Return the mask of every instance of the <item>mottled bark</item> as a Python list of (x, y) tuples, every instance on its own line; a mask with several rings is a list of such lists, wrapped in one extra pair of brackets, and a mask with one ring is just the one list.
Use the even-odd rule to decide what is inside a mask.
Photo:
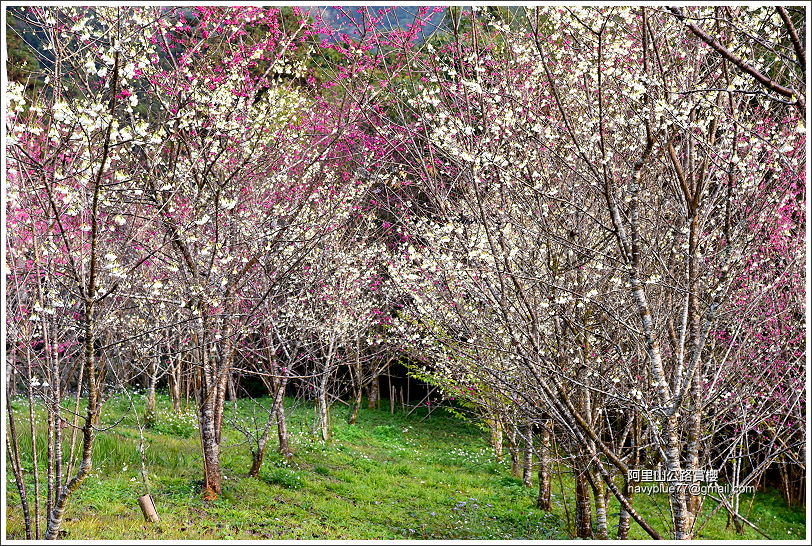
[(607, 511), (607, 501), (606, 490), (600, 478), (597, 474), (592, 478), (595, 509), (595, 539), (606, 540), (609, 538), (608, 530)]
[[(665, 434), (666, 439), (665, 454), (666, 470), (669, 475), (677, 476), (681, 474), (682, 467), (680, 457), (680, 442), (678, 416), (672, 415), (667, 418)], [(670, 496), (670, 500), (674, 530), (674, 536), (676, 540), (690, 539), (689, 525), (690, 521), (687, 506), (686, 491), (685, 487), (674, 487)]]
[(216, 430), (216, 416), (211, 401), (204, 401), (200, 410), (199, 421), (203, 459), (204, 481), (202, 492), (203, 500), (215, 500), (222, 492), (222, 479), (219, 455), (220, 453)]
[[(624, 540), (628, 539), (628, 534), (630, 527), (630, 513), (624, 508), (622, 506), (619, 516), (618, 531), (617, 538), (620, 540)], [(623, 495), (625, 496), (629, 503), (631, 503), (633, 499), (634, 493), (632, 487), (637, 484), (626, 479), (623, 488)]]

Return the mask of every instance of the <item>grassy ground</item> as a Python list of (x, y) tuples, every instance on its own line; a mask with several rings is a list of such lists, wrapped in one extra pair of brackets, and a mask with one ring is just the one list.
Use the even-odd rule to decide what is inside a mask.
[[(70, 502), (64, 526), (63, 539), (537, 539), (571, 538), (566, 515), (573, 512), (572, 481), (566, 473), (560, 477), (568, 497), (562, 497), (558, 476), (554, 478), (554, 513), (546, 514), (535, 508), (536, 490), (523, 487), (504, 463), (495, 463), (481, 430), (452, 416), (436, 412), (424, 421), (425, 409), (408, 416), (383, 410), (362, 410), (356, 426), (346, 425), (347, 408), (339, 404), (333, 409), (333, 442), (324, 445), (312, 436), (313, 410), (307, 405), (291, 406), (289, 421), (294, 459), (288, 462), (275, 454), (275, 443), (270, 443), (260, 479), (246, 477), (251, 458), (243, 437), (227, 423), (222, 460), (225, 477), (223, 495), (213, 503), (200, 500), (201, 459), (194, 414), (173, 415), (167, 398), (160, 395), (157, 425), (146, 431), (149, 480), (161, 521), (157, 524), (144, 523), (136, 498), (143, 493), (137, 448), (139, 435), (127, 396), (112, 399), (105, 407), (102, 423), (122, 422), (98, 438), (94, 470)], [(772, 539), (802, 539), (806, 520), (803, 510), (788, 511), (779, 496), (772, 492), (757, 493), (749, 517)], [(661, 496), (637, 496), (634, 506), (664, 532), (669, 518), (666, 499)], [(10, 469), (7, 478), (7, 530), (9, 538), (24, 537), (18, 498)], [(763, 539), (749, 528), (742, 536), (726, 528), (726, 516), (720, 510), (698, 538), (727, 539)], [(241, 400), (227, 415), (245, 426), (262, 418), (262, 401)], [(24, 467), (31, 471), (30, 431), (21, 430)], [(645, 539), (647, 535), (633, 522), (630, 536)], [(617, 504), (609, 504), (610, 526), (616, 523)], [(23, 401), (12, 403), (22, 421)], [(39, 441), (40, 461), (45, 460), (44, 443)], [(136, 408), (142, 405), (142, 397), (134, 396)]]

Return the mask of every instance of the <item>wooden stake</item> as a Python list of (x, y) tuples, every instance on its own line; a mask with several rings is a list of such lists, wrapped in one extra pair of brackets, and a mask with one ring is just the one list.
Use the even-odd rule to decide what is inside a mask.
[(138, 501), (141, 509), (146, 521), (155, 523), (159, 521), (159, 517), (152, 497), (150, 494), (146, 494), (138, 497)]

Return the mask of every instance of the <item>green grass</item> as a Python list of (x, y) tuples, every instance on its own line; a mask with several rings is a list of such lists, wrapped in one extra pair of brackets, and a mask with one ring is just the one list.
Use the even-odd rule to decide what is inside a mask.
[[(289, 402), (289, 428), (295, 457), (289, 461), (276, 454), (274, 443), (269, 444), (260, 478), (247, 478), (250, 454), (242, 436), (230, 424), (234, 419), (244, 427), (263, 420), (269, 400), (241, 400), (236, 407), (229, 405), (225, 418), (222, 463), (225, 477), (223, 495), (214, 502), (200, 500), (201, 458), (193, 410), (176, 416), (166, 396), (159, 396), (155, 426), (145, 431), (149, 479), (161, 521), (157, 524), (145, 524), (136, 500), (144, 491), (139, 477), (138, 432), (128, 397), (116, 396), (106, 404), (101, 425), (120, 424), (97, 438), (93, 472), (69, 502), (62, 539), (543, 539), (570, 538), (564, 506), (573, 511), (573, 485), (569, 475), (563, 475), (565, 499), (554, 476), (553, 512), (547, 515), (535, 508), (536, 489), (524, 487), (510, 472), (506, 463), (495, 463), (482, 430), (437, 410), (424, 421), (425, 410), (409, 415), (362, 409), (356, 425), (346, 425), (346, 407), (333, 407), (333, 441), (327, 445), (317, 441), (313, 433), (313, 407)], [(805, 510), (788, 510), (777, 493), (769, 491), (757, 493), (749, 518), (769, 536), (778, 539), (803, 539), (805, 531)], [(664, 533), (669, 513), (665, 497), (637, 495), (634, 507)], [(23, 538), (22, 516), (10, 468), (7, 478), (7, 530), (9, 538)], [(749, 527), (742, 536), (727, 528), (725, 512), (718, 512), (698, 538), (719, 539), (763, 539)], [(32, 470), (30, 430), (24, 424), (27, 411), (23, 401), (14, 401), (25, 469)], [(44, 414), (38, 414), (38, 455), (42, 470), (45, 462)], [(609, 504), (610, 526), (617, 523), (618, 506), (614, 500)], [(647, 538), (644, 532), (633, 522), (630, 537)], [(137, 410), (141, 411), (144, 398), (134, 395)]]

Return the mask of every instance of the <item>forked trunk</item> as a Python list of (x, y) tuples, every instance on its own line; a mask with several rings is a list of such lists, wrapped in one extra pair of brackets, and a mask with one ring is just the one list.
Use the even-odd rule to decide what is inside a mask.
[(93, 300), (85, 300), (85, 313), (86, 321), (84, 331), (85, 336), (84, 345), (84, 359), (87, 377), (88, 401), (82, 431), (82, 451), (80, 463), (77, 472), (64, 487), (56, 487), (57, 493), (50, 508), (45, 535), (45, 540), (53, 540), (58, 538), (68, 499), (82, 483), (92, 470), (92, 457), (95, 434), (94, 424), (99, 416), (99, 394), (94, 347), (96, 327), (94, 317), (95, 310)]
[[(272, 405), (268, 412), (268, 416), (262, 433), (258, 439), (256, 449), (252, 449), (252, 465), (249, 471), (249, 476), (258, 478), (261, 467), (270, 431), (274, 420), (278, 418), (278, 411), (282, 404), (287, 381), (286, 373), (282, 378), (275, 380), (275, 392), (271, 391), (274, 395)], [(270, 382), (266, 382), (266, 387), (272, 388)]]
[(255, 478), (259, 476), (259, 472), (261, 468), (264, 456), (264, 449), (260, 449), (252, 452), (252, 464), (249, 471), (249, 476)]

